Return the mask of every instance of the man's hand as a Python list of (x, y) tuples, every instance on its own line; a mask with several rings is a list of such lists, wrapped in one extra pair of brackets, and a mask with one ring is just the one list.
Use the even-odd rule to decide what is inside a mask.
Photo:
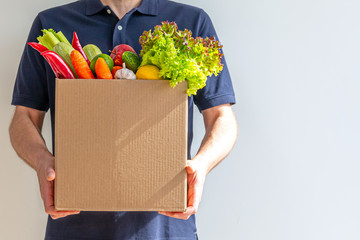
[(206, 176), (207, 175), (205, 166), (202, 166), (202, 163), (195, 160), (188, 160), (186, 168), (187, 172), (188, 192), (188, 199), (187, 208), (185, 212), (158, 212), (161, 214), (171, 217), (187, 220), (191, 215), (196, 213), (198, 209), (202, 194)]
[(186, 220), (193, 214), (197, 212), (201, 198), (205, 181), (207, 174), (225, 158), (231, 150), (235, 143), (237, 136), (237, 125), (235, 117), (230, 105), (231, 104), (224, 104), (204, 110), (202, 112), (204, 119), (206, 133), (202, 142), (199, 150), (193, 160), (187, 161), (188, 200), (188, 207), (185, 212), (159, 212), (159, 213), (167, 216)]
[(50, 215), (52, 219), (56, 219), (70, 215), (80, 213), (80, 211), (56, 211), (54, 207), (54, 181), (55, 177), (54, 162), (54, 157), (49, 158), (41, 160), (36, 168), (39, 184), (41, 196), (44, 204), (45, 212)]
[(68, 216), (68, 215), (77, 214), (81, 211), (56, 211), (54, 205), (54, 188), (55, 172), (54, 168), (55, 164), (55, 157), (50, 158), (41, 160), (36, 168), (36, 172), (38, 177), (40, 189), (41, 197), (44, 203), (45, 212), (50, 215), (52, 219), (56, 219)]
[(67, 216), (67, 215), (80, 213), (77, 211), (55, 211), (54, 204), (54, 181), (55, 177), (54, 164), (54, 158), (47, 148), (41, 133), (45, 112), (22, 106), (16, 106), (15, 112), (9, 128), (10, 139), (16, 153), (31, 167), (36, 170), (40, 188), (41, 196), (43, 200), (46, 213), (47, 213), (54, 219)]

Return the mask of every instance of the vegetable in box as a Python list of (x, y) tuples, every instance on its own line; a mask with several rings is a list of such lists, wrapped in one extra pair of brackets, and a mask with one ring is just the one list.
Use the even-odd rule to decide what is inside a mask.
[(149, 65), (149, 64), (157, 66), (160, 70), (159, 76), (170, 80), (170, 84), (173, 88), (179, 83), (186, 80), (188, 83), (188, 87), (187, 91), (188, 95), (196, 94), (197, 90), (203, 88), (206, 84), (207, 77), (213, 74), (217, 75), (223, 68), (221, 61), (223, 55), (220, 50), (222, 47), (218, 41), (213, 37), (204, 39), (200, 37), (193, 38), (191, 32), (187, 28), (183, 31), (178, 30), (177, 23), (165, 21), (160, 25), (155, 26), (154, 31), (145, 31), (139, 39), (142, 49), (140, 55), (143, 60), (140, 66)]

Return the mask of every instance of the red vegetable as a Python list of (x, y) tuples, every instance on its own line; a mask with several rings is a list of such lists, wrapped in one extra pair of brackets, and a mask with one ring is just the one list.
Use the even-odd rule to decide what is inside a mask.
[(72, 46), (74, 49), (79, 51), (84, 58), (88, 64), (89, 66), (90, 64), (90, 62), (85, 53), (81, 45), (77, 35), (75, 31), (74, 31), (73, 35)]
[(116, 72), (121, 69), (123, 68), (120, 66), (114, 66), (111, 72), (114, 78)]
[(48, 50), (48, 48), (47, 48), (41, 44), (34, 42), (29, 42), (28, 45), (29, 45), (36, 50), (41, 53)]
[(75, 77), (68, 65), (65, 62), (58, 54), (53, 51), (48, 50), (41, 53), (41, 54), (47, 61), (51, 67), (56, 77), (62, 79), (75, 79)]

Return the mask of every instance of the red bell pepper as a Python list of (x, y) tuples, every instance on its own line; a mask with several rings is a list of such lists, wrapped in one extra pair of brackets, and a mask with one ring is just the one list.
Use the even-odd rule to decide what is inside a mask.
[(47, 48), (41, 44), (34, 42), (28, 42), (28, 46), (29, 45), (36, 50), (41, 53), (48, 50), (48, 48)]
[(48, 50), (41, 53), (41, 54), (47, 61), (51, 67), (56, 77), (60, 79), (74, 79), (76, 78), (69, 67), (66, 63), (58, 54), (53, 51)]
[(72, 46), (74, 49), (79, 51), (84, 58), (88, 64), (89, 66), (90, 64), (90, 62), (83, 49), (81, 45), (77, 35), (75, 31), (74, 30), (72, 42)]

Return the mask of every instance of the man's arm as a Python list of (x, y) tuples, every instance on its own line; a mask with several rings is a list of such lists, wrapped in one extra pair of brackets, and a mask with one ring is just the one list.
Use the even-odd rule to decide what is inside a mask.
[(21, 106), (16, 106), (15, 112), (9, 128), (9, 133), (12, 146), (20, 158), (21, 158), (37, 172), (41, 194), (44, 204), (45, 211), (54, 219), (67, 216), (67, 215), (79, 213), (78, 211), (55, 211), (54, 206), (54, 198), (53, 180), (55, 179), (54, 158), (47, 148), (41, 133), (45, 112), (30, 108)]
[(20, 158), (24, 160), (29, 166), (36, 170), (38, 164), (38, 160), (47, 156), (48, 158), (52, 157), (51, 153), (47, 149), (44, 139), (42, 138), (41, 131), (45, 114), (45, 112), (21, 106), (16, 106), (15, 112), (11, 123), (9, 129), (11, 143), (14, 149)]
[(205, 181), (207, 174), (215, 167), (229, 154), (235, 143), (237, 136), (237, 125), (235, 117), (230, 104), (219, 105), (202, 111), (206, 132), (198, 152), (194, 158), (187, 162), (188, 184), (188, 206), (186, 212), (158, 212), (161, 214), (172, 217), (183, 219), (188, 219), (191, 215), (196, 213), (200, 202)]
[(225, 104), (219, 106), (207, 109), (202, 112), (206, 131), (200, 147), (197, 154), (193, 159), (194, 160), (201, 163), (205, 168), (207, 174), (215, 167), (229, 154), (235, 143), (237, 136), (237, 132), (238, 130), (236, 120), (232, 109), (230, 104)]

